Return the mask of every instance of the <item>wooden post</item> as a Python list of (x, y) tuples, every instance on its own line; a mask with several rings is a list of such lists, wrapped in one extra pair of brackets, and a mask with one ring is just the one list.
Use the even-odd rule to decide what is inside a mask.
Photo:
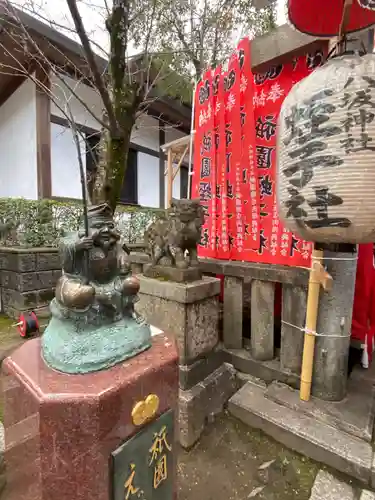
[(301, 376), (300, 399), (306, 401), (310, 401), (312, 380), (315, 342), (315, 336), (318, 313), (320, 286), (327, 290), (332, 286), (332, 278), (325, 270), (322, 264), (323, 256), (323, 250), (314, 249), (312, 255), (312, 264), (310, 272), (309, 282), (307, 303), (306, 326)]
[(167, 207), (168, 209), (171, 205), (171, 201), (173, 196), (173, 168), (172, 153), (172, 149), (170, 148), (168, 149), (167, 158)]

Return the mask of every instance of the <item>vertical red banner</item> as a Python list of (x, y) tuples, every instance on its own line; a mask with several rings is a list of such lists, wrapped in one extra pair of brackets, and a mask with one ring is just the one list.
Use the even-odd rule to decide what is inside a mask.
[(193, 197), (199, 197), (206, 214), (205, 223), (202, 229), (202, 237), (198, 251), (200, 257), (216, 257), (222, 259), (242, 260), (296, 266), (308, 266), (310, 261), (312, 244), (302, 240), (284, 228), (278, 216), (276, 194), (276, 147), (277, 119), (284, 99), (294, 84), (301, 80), (323, 62), (324, 54), (321, 49), (286, 63), (272, 66), (264, 74), (251, 75), (250, 40), (244, 39), (239, 44), (236, 51), (229, 60), (228, 70), (224, 74), (219, 66), (213, 74), (208, 70), (197, 86), (195, 98), (195, 142), (193, 188)]
[(194, 172), (192, 186), (192, 198), (200, 198), (201, 204), (205, 211), (205, 222), (202, 228), (201, 242), (198, 246), (198, 253), (200, 257), (216, 257), (216, 161), (214, 131), (214, 116), (212, 82), (212, 75), (210, 70), (205, 73), (203, 78), (197, 85), (195, 97), (195, 141), (194, 164)]
[(240, 106), (240, 69), (239, 62), (236, 52), (230, 59), (228, 69), (224, 77), (225, 105), (225, 134), (226, 156), (227, 186), (227, 196), (229, 227), (229, 237), (230, 259), (235, 260), (242, 260), (244, 237), (242, 190), (241, 149), (241, 129)]
[(282, 103), (294, 84), (308, 75), (312, 70), (323, 62), (323, 54), (320, 50), (312, 54), (302, 56), (284, 65), (280, 64), (269, 68), (267, 72), (255, 75), (254, 110), (255, 121), (256, 143), (257, 166), (260, 196), (260, 242), (257, 254), (252, 260), (274, 264), (283, 264), (293, 266), (303, 266), (309, 263), (312, 247), (311, 243), (304, 241), (284, 228), (278, 216), (276, 194), (276, 145), (277, 121)]
[(229, 259), (230, 255), (229, 248), (229, 234), (228, 217), (227, 194), (226, 148), (225, 143), (226, 138), (225, 133), (225, 119), (224, 96), (224, 76), (220, 65), (215, 71), (213, 78), (214, 114), (215, 138), (216, 166), (216, 191), (217, 223), (216, 227), (217, 233), (217, 258), (222, 259)]
[(255, 149), (255, 130), (253, 100), (254, 92), (254, 80), (251, 68), (251, 61), (250, 40), (245, 37), (237, 46), (240, 70), (240, 105), (241, 133), (242, 137), (241, 150), (242, 185), (244, 240), (244, 251), (242, 256), (242, 260), (251, 260), (254, 256), (253, 252), (259, 248), (259, 188), (257, 176)]

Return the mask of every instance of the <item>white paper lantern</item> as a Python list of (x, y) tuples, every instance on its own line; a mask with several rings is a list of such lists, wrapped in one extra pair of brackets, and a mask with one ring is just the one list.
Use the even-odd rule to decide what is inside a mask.
[(279, 214), (286, 227), (309, 241), (326, 242), (366, 243), (375, 241), (375, 58), (373, 54), (361, 55), (345, 55), (333, 58), (302, 81), (295, 85), (283, 103), (279, 117), (277, 163), (278, 195)]

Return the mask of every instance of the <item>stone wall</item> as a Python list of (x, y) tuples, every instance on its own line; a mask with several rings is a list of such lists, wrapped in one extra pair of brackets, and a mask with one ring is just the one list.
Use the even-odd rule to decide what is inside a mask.
[(35, 311), (37, 315), (41, 316), (48, 314), (49, 310), (48, 306), (54, 295), (54, 290), (58, 279), (61, 275), (61, 266), (57, 250), (53, 248), (33, 248), (27, 249), (0, 247), (0, 284), (1, 312), (6, 314), (11, 317), (18, 319), (20, 313), (24, 311)]

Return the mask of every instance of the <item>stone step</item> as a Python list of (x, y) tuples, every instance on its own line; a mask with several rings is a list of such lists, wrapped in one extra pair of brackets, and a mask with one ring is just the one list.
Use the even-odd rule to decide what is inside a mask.
[(265, 397), (265, 389), (248, 381), (229, 401), (229, 411), (234, 416), (252, 427), (260, 429), (273, 438), (288, 447), (315, 460), (331, 467), (366, 484), (371, 483), (373, 454), (371, 444), (365, 441), (307, 415), (287, 407)]
[(338, 479), (326, 471), (320, 470), (315, 480), (311, 493), (310, 500), (354, 500), (356, 497), (356, 493), (352, 486)]

